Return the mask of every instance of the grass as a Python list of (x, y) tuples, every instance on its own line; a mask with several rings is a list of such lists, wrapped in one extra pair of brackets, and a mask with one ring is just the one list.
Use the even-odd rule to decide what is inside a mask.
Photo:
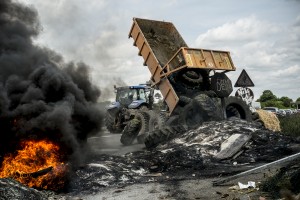
[(287, 116), (282, 116), (278, 117), (280, 122), (281, 129), (283, 134), (292, 136), (296, 137), (300, 136), (300, 113), (296, 113), (298, 114), (295, 114)]

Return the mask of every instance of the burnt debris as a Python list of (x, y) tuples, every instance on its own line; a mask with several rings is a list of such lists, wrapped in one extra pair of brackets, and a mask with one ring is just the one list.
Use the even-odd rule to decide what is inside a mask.
[(25, 199), (36, 200), (45, 200), (47, 199), (47, 195), (44, 194), (44, 193), (32, 188), (29, 188), (12, 179), (6, 178), (2, 179), (0, 179), (0, 199), (10, 199), (21, 200)]
[[(74, 172), (72, 176), (73, 179), (68, 186), (69, 192), (73, 193), (92, 193), (109, 186), (120, 186), (135, 183), (158, 181), (165, 181), (187, 179), (192, 179), (202, 177), (212, 177), (224, 175), (228, 175), (244, 171), (264, 163), (282, 158), (299, 150), (294, 149), (294, 145), (300, 145), (294, 139), (266, 129), (262, 129), (260, 124), (253, 122), (249, 122), (238, 119), (236, 120), (213, 122), (206, 122), (195, 129), (185, 132), (166, 143), (158, 146), (154, 149), (129, 153), (123, 156), (100, 155), (96, 156), (91, 156), (91, 161)], [(222, 143), (235, 134), (249, 135), (251, 137), (232, 157), (221, 160), (216, 157), (221, 148)]]

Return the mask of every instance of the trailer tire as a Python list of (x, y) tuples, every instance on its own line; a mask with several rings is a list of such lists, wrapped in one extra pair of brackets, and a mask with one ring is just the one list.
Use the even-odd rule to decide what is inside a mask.
[(226, 117), (227, 119), (233, 117), (235, 117), (249, 121), (253, 120), (252, 119), (252, 113), (249, 107), (241, 98), (233, 96), (230, 96), (224, 99), (225, 103), (225, 109)]

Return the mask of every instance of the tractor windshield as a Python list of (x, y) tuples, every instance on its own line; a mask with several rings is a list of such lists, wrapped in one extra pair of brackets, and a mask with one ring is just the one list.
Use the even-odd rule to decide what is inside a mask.
[(132, 101), (137, 100), (141, 100), (148, 101), (148, 100), (147, 96), (149, 92), (146, 92), (145, 89), (141, 88), (122, 88), (117, 91), (116, 101), (121, 103), (129, 105)]

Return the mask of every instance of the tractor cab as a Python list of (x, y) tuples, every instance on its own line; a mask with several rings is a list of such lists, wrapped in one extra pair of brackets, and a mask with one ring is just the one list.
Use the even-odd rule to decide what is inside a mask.
[(116, 95), (116, 102), (120, 103), (121, 106), (124, 107), (132, 109), (137, 109), (141, 107), (143, 107), (150, 108), (153, 102), (153, 89), (150, 87), (146, 85), (139, 85), (137, 86), (115, 87), (114, 87)]

